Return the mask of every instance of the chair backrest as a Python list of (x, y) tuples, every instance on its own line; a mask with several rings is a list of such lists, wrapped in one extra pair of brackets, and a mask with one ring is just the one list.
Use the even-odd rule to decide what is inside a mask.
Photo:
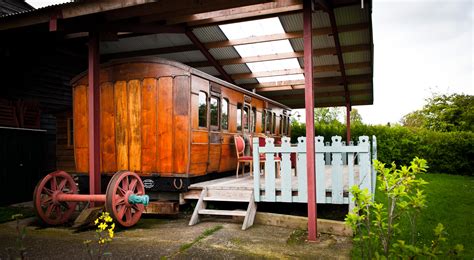
[(234, 141), (236, 149), (237, 157), (238, 158), (244, 154), (245, 148), (245, 143), (244, 139), (240, 136), (239, 135), (235, 135), (234, 137)]

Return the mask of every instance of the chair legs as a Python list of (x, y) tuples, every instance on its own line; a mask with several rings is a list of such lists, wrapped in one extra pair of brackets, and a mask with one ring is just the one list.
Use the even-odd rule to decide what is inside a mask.
[(240, 177), (239, 176), (240, 164), (243, 164), (241, 168), (242, 173), (242, 177), (244, 175), (245, 171), (245, 167), (248, 162), (250, 166), (250, 176), (253, 176), (253, 162), (251, 161), (240, 161), (239, 163), (238, 161), (236, 172), (236, 178)]

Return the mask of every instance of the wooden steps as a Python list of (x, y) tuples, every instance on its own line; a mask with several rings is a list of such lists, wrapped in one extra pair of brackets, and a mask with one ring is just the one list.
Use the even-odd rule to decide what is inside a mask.
[[(256, 213), (256, 205), (254, 201), (254, 196), (252, 190), (233, 190), (214, 188), (204, 187), (201, 192), (197, 203), (190, 221), (189, 226), (194, 225), (200, 222), (200, 215), (229, 216), (244, 217), (244, 221), (242, 226), (242, 230), (245, 230), (253, 225)], [(247, 210), (222, 210), (206, 209), (208, 201), (214, 201), (234, 203), (237, 202), (244, 202), (248, 203)]]

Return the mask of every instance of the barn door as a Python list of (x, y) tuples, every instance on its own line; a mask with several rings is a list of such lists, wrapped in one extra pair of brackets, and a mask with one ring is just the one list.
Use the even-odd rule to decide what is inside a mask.
[(221, 157), (221, 145), (222, 141), (221, 128), (221, 122), (220, 118), (221, 114), (221, 97), (220, 90), (211, 84), (211, 87), (209, 103), (209, 157), (208, 168), (207, 172), (217, 172), (219, 169)]

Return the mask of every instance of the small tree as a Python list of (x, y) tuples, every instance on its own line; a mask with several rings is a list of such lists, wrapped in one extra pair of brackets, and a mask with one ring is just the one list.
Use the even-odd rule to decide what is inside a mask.
[[(420, 178), (416, 178), (417, 174), (426, 172), (427, 164), (425, 159), (415, 158), (408, 167), (403, 165), (399, 170), (393, 162), (390, 168), (375, 159), (374, 166), (378, 173), (379, 189), (384, 195), (386, 199), (386, 205), (372, 201), (372, 196), (367, 189), (363, 190), (356, 186), (352, 187), (350, 191), (353, 195), (355, 206), (345, 219), (347, 224), (351, 226), (355, 235), (354, 241), (358, 244), (362, 258), (374, 259), (399, 257), (404, 258), (413, 258), (420, 255), (425, 256), (436, 256), (445, 254), (456, 255), (463, 249), (461, 245), (457, 245), (454, 249), (444, 252), (440, 249), (442, 244), (446, 239), (443, 225), (439, 223), (435, 230), (435, 238), (430, 246), (424, 246), (420, 249), (416, 245), (416, 221), (421, 211), (426, 205), (426, 197), (421, 187), (428, 183)], [(408, 244), (402, 240), (395, 240), (402, 231), (399, 226), (402, 215), (408, 217), (410, 224), (410, 230), (411, 238)]]

